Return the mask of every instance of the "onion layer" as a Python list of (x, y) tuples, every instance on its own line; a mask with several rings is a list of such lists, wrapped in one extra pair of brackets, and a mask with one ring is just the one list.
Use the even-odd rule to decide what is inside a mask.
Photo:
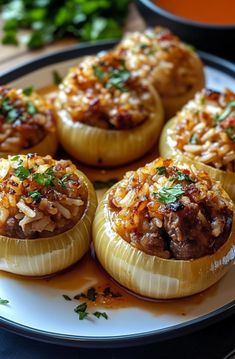
[(160, 138), (159, 147), (160, 155), (165, 158), (175, 158), (176, 161), (190, 165), (195, 165), (196, 168), (203, 171), (206, 171), (212, 179), (220, 181), (221, 185), (229, 195), (234, 202), (235, 200), (235, 173), (223, 171), (207, 165), (195, 160), (193, 160), (176, 150), (176, 143), (174, 139), (174, 132), (173, 130), (178, 122), (177, 118), (173, 118), (166, 124), (163, 130)]
[(112, 223), (108, 201), (109, 191), (108, 191), (98, 206), (93, 224), (93, 236), (94, 246), (98, 259), (107, 272), (118, 282), (132, 291), (143, 296), (162, 299), (175, 298), (187, 296), (203, 291), (218, 281), (227, 271), (235, 258), (235, 231), (234, 233), (235, 219), (233, 223), (232, 231), (229, 238), (221, 248), (212, 255), (193, 260), (183, 260), (165, 259), (155, 256), (149, 255), (132, 246), (113, 230)]
[(161, 96), (161, 98), (163, 105), (165, 113), (165, 116), (167, 120), (173, 117), (188, 101), (192, 99), (197, 92), (201, 90), (205, 85), (205, 78), (204, 74), (203, 65), (200, 59), (198, 58), (196, 62), (197, 66), (197, 80), (192, 88), (192, 89), (181, 95), (168, 97), (166, 96)]
[(160, 98), (154, 90), (152, 89), (156, 102), (156, 112), (151, 114), (149, 119), (148, 119), (142, 124), (130, 130), (107, 130), (94, 127), (83, 124), (80, 122), (73, 122), (69, 114), (66, 110), (61, 110), (57, 112), (58, 120), (58, 127), (59, 139), (66, 151), (78, 160), (89, 165), (102, 166), (116, 166), (130, 162), (144, 155), (154, 144), (158, 139), (163, 123), (163, 110)]
[(58, 272), (68, 267), (78, 261), (89, 249), (91, 238), (91, 227), (97, 203), (96, 196), (93, 186), (87, 178), (82, 172), (77, 171), (78, 176), (82, 178), (86, 185), (88, 190), (87, 206), (82, 217), (70, 230), (55, 236), (45, 238), (33, 239), (19, 239), (0, 236), (0, 270), (11, 272), (17, 274), (31, 276), (42, 276)]
[[(51, 155), (52, 157), (55, 155), (58, 145), (58, 141), (56, 132), (49, 132), (44, 138), (44, 139), (34, 146), (29, 148), (20, 150), (19, 152), (17, 149), (17, 154), (21, 154), (36, 153), (41, 156)], [(9, 157), (7, 156), (15, 154), (12, 152), (0, 152), (0, 157), (5, 158)]]

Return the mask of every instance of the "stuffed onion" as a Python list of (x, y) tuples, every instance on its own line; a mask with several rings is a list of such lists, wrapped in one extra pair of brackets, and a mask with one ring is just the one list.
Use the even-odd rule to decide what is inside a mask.
[(90, 240), (91, 224), (96, 206), (96, 196), (92, 185), (83, 173), (77, 170), (75, 166), (68, 160), (56, 161), (49, 156), (41, 157), (35, 154), (9, 156), (8, 159), (0, 159), (0, 269), (17, 274), (35, 276), (40, 276), (54, 273), (62, 270), (79, 260), (89, 248)]
[(235, 259), (235, 239), (233, 226), (234, 218), (234, 210), (233, 203), (218, 182), (212, 181), (206, 172), (199, 172), (188, 166), (175, 166), (172, 160), (164, 160), (160, 158), (134, 172), (128, 172), (124, 178), (107, 192), (97, 209), (93, 227), (93, 237), (96, 254), (100, 262), (108, 273), (121, 284), (137, 294), (153, 298), (173, 298), (191, 295), (204, 290), (219, 280), (226, 272)]

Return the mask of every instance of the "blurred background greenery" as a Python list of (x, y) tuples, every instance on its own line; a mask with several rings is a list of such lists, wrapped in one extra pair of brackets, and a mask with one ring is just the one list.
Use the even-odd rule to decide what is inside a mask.
[(104, 39), (113, 39), (121, 37), (122, 33), (122, 25), (128, 10), (128, 6), (131, 0), (0, 0), (0, 7), (1, 17), (3, 21), (3, 32), (2, 43), (7, 44), (16, 45), (20, 42), (18, 34), (19, 30), (24, 29), (30, 30), (23, 38), (24, 43), (31, 49), (39, 48), (58, 40), (69, 37), (73, 37), (81, 41), (94, 41)]

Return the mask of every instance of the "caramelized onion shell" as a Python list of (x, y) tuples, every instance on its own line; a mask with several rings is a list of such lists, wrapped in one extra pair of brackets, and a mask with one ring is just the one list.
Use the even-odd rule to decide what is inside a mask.
[[(35, 146), (27, 148), (28, 149), (17, 150), (16, 154), (23, 154), (25, 155), (29, 153), (36, 153), (41, 156), (51, 155), (52, 157), (55, 155), (58, 145), (58, 141), (56, 132), (50, 132), (43, 138), (44, 139), (35, 145)], [(1, 152), (0, 150), (0, 157), (5, 158), (7, 158), (9, 154), (10, 155), (14, 155), (16, 153), (8, 152)]]
[(145, 154), (156, 142), (160, 134), (163, 123), (164, 116), (161, 101), (156, 92), (152, 89), (156, 102), (156, 112), (151, 115), (143, 124), (139, 125), (132, 129), (126, 130), (108, 130), (95, 127), (89, 126), (80, 122), (73, 122), (69, 114), (66, 110), (59, 110), (57, 113), (58, 121), (58, 131), (60, 142), (68, 153), (78, 160), (89, 165), (102, 166), (116, 166), (131, 162)]
[[(201, 61), (199, 57), (197, 57), (197, 61), (195, 61), (195, 64), (196, 68), (195, 68), (197, 75), (197, 80), (192, 88), (188, 91), (180, 95), (174, 96), (161, 96), (161, 98), (163, 105), (165, 113), (165, 117), (167, 120), (173, 117), (187, 102), (193, 98), (196, 93), (204, 88), (205, 84), (205, 79), (203, 67), (203, 63)], [(195, 53), (194, 56), (198, 56)]]
[(78, 261), (88, 250), (91, 242), (91, 229), (97, 203), (96, 195), (93, 186), (87, 178), (82, 172), (77, 171), (77, 175), (82, 178), (86, 185), (88, 190), (88, 194), (87, 205), (82, 217), (71, 229), (63, 233), (51, 237), (34, 239), (23, 239), (11, 238), (4, 236), (0, 236), (0, 269), (5, 271), (27, 276), (40, 276), (47, 275), (61, 271)]
[(233, 220), (233, 225), (231, 234), (225, 244), (221, 247), (212, 255), (205, 256), (194, 260), (184, 260), (164, 259), (153, 255), (149, 255), (131, 245), (115, 232), (112, 225), (111, 213), (109, 208), (108, 199), (110, 191), (108, 191), (98, 206), (93, 224), (93, 238), (95, 251), (98, 259), (106, 271), (119, 283), (130, 290), (146, 297), (164, 299), (175, 298), (187, 296), (203, 291), (218, 281), (228, 270), (235, 258), (235, 231), (234, 233), (235, 220)]
[(159, 146), (160, 155), (165, 158), (170, 158), (174, 157), (176, 161), (190, 165), (194, 165), (198, 169), (207, 172), (212, 179), (220, 181), (221, 185), (229, 195), (234, 202), (235, 200), (235, 173), (223, 171), (202, 163), (198, 161), (191, 159), (182, 153), (176, 150), (176, 143), (175, 143), (173, 130), (178, 122), (177, 118), (173, 118), (166, 124), (161, 134)]

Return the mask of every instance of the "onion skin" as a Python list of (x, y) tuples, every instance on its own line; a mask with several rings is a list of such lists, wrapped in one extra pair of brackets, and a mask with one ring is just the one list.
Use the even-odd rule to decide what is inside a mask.
[(205, 86), (205, 78), (204, 74), (203, 65), (200, 59), (198, 57), (197, 66), (197, 71), (198, 79), (193, 88), (182, 95), (180, 95), (173, 97), (161, 96), (161, 98), (163, 105), (165, 113), (165, 119), (167, 120), (173, 117), (187, 102), (193, 98), (198, 91), (202, 90)]
[[(55, 154), (57, 150), (58, 144), (58, 140), (56, 132), (49, 132), (44, 138), (44, 139), (34, 146), (26, 149), (22, 149), (22, 150), (15, 152), (18, 154), (23, 154), (25, 155), (29, 153), (36, 153), (41, 156), (51, 155), (53, 157)], [(5, 158), (7, 158), (9, 154), (10, 155), (14, 155), (16, 153), (8, 152), (1, 152), (0, 150), (0, 157)]]
[(207, 165), (195, 160), (190, 159), (185, 155), (176, 149), (176, 143), (174, 139), (174, 135), (173, 130), (178, 122), (177, 118), (172, 118), (164, 127), (160, 137), (159, 146), (159, 151), (161, 156), (165, 158), (173, 158), (179, 163), (184, 163), (189, 165), (193, 165), (199, 170), (207, 172), (211, 178), (215, 180), (220, 181), (221, 185), (229, 195), (232, 200), (235, 201), (235, 173), (223, 171)]
[(86, 209), (81, 219), (69, 230), (63, 233), (51, 237), (35, 239), (19, 239), (0, 236), (0, 269), (9, 272), (26, 276), (42, 276), (52, 274), (63, 270), (78, 261), (89, 249), (91, 240), (91, 232), (92, 222), (97, 204), (96, 195), (93, 186), (87, 178), (82, 172), (78, 171), (76, 172), (83, 180), (86, 184), (88, 189), (88, 197)]
[(95, 251), (98, 259), (106, 271), (119, 283), (130, 290), (140, 295), (151, 298), (160, 299), (166, 299), (184, 297), (198, 293), (206, 289), (215, 283), (224, 275), (235, 260), (235, 220), (233, 220), (232, 231), (228, 239), (223, 246), (218, 249), (213, 255), (206, 256), (193, 260), (183, 260), (165, 259), (155, 256), (151, 256), (132, 246), (116, 233), (112, 227), (111, 215), (108, 202), (109, 190), (100, 203), (97, 209), (95, 219), (93, 223), (93, 239)]
[(112, 167), (128, 163), (144, 155), (156, 142), (160, 134), (163, 123), (164, 116), (161, 101), (156, 92), (152, 88), (151, 92), (154, 93), (156, 101), (156, 113), (151, 114), (150, 118), (140, 125), (130, 130), (107, 130), (89, 126), (80, 122), (73, 122), (69, 114), (66, 110), (57, 110), (57, 117), (58, 131), (60, 142), (68, 153), (78, 160), (86, 164), (97, 166), (105, 166)]

